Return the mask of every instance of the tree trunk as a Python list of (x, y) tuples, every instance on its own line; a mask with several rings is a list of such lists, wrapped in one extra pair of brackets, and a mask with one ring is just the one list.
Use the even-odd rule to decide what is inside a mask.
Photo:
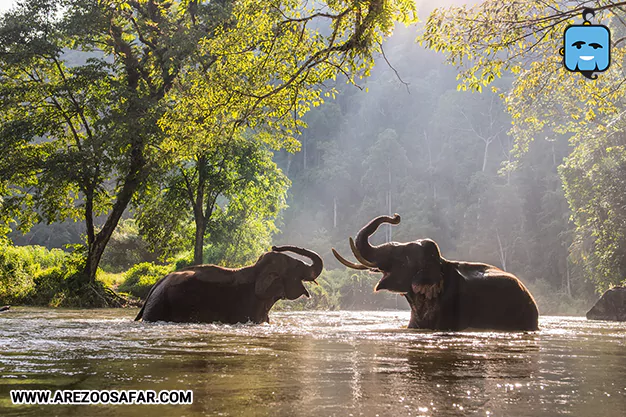
[(486, 140), (484, 141), (485, 145), (483, 158), (482, 171), (483, 172), (485, 172), (488, 158), (488, 148), (491, 141), (490, 140)]
[(195, 216), (195, 222), (196, 226), (194, 242), (194, 255), (193, 264), (198, 265), (203, 263), (203, 247), (204, 237), (206, 230), (206, 224), (204, 216), (201, 213), (200, 216)]
[[(132, 170), (126, 176), (122, 188), (119, 192), (111, 212), (101, 230), (93, 238), (91, 243), (88, 242), (88, 252), (82, 278), (90, 283), (95, 283), (97, 269), (102, 256), (105, 249), (126, 208), (130, 202), (141, 181), (141, 175), (145, 162), (140, 144), (136, 144), (132, 151), (131, 162)], [(92, 222), (93, 211), (90, 216), (86, 216), (87, 223)]]
[(433, 187), (433, 201), (436, 202), (437, 198), (437, 193), (436, 186), (435, 177), (436, 176), (432, 175), (433, 169), (433, 165), (432, 154), (431, 150), (428, 136), (426, 130), (424, 130), (424, 136), (427, 147), (429, 162), (428, 170), (430, 175), (429, 176), (429, 180), (432, 181)]
[(205, 184), (207, 180), (207, 175), (206, 158), (202, 156), (197, 159), (198, 183), (196, 193), (196, 198), (193, 204), (194, 218), (196, 226), (194, 241), (194, 257), (193, 264), (198, 265), (203, 263), (203, 249), (204, 237), (206, 229), (206, 218), (203, 211), (205, 196)]

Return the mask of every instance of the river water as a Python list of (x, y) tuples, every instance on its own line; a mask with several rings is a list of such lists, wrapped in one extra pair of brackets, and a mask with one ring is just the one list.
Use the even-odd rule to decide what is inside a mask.
[[(272, 312), (270, 325), (156, 324), (132, 322), (136, 310), (64, 310), (18, 308), (0, 315), (0, 416), (290, 416), (556, 416), (626, 416), (626, 323), (591, 321), (578, 317), (540, 317), (540, 331), (528, 333), (478, 332), (451, 333), (407, 330), (409, 312)], [(8, 391), (18, 389), (71, 390), (98, 389), (193, 390), (193, 405), (58, 405), (36, 406), (12, 405)]]

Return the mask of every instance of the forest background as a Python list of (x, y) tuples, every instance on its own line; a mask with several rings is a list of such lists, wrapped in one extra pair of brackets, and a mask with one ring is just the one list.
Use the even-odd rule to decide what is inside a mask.
[[(278, 96), (256, 108), (225, 107), (224, 113), (213, 115), (212, 127), (196, 122), (202, 109), (212, 109), (224, 98), (198, 81), (193, 70), (186, 71), (163, 93), (173, 108), (141, 107), (145, 125), (158, 126), (158, 133), (142, 130), (156, 151), (144, 156), (150, 172), (133, 191), (102, 251), (92, 282), (121, 294), (144, 298), (151, 285), (166, 273), (199, 262), (235, 267), (251, 263), (272, 245), (289, 244), (310, 248), (324, 257), (325, 269), (309, 298), (281, 304), (280, 308), (367, 309), (407, 308), (400, 296), (372, 293), (378, 275), (344, 269), (332, 256), (331, 247), (349, 254), (348, 239), (375, 215), (401, 213), (403, 221), (398, 227), (384, 226), (371, 240), (376, 243), (432, 237), (448, 259), (488, 262), (515, 274), (530, 288), (544, 314), (582, 314), (602, 291), (623, 282), (626, 164), (623, 135), (613, 113), (596, 110), (592, 121), (606, 129), (589, 133), (589, 129), (537, 129), (521, 123), (514, 97), (521, 95), (529, 73), (510, 66), (479, 84), (469, 82), (450, 61), (458, 44), (431, 34), (438, 15), (429, 2), (418, 3), (419, 16), (431, 16), (429, 21), (405, 26), (403, 2), (398, 2), (395, 17), (381, 16), (358, 53), (345, 53), (309, 69), (314, 75), (287, 86), (291, 96)], [(106, 228), (124, 183), (120, 154), (98, 163), (111, 174), (102, 176), (94, 189), (92, 231), (84, 219), (85, 191), (60, 178), (80, 166), (59, 160), (60, 150), (46, 148), (55, 126), (36, 127), (43, 119), (28, 119), (8, 97), (39, 93), (24, 90), (25, 79), (8, 76), (17, 65), (36, 67), (26, 53), (16, 62), (15, 51), (4, 50), (2, 60), (3, 115), (0, 178), (4, 239), (0, 248), (0, 304), (18, 303), (57, 306), (92, 306), (95, 299), (77, 291), (74, 276), (88, 276), (85, 261), (99, 233)], [(104, 120), (97, 107), (110, 109), (127, 100), (162, 101), (149, 87), (130, 98), (105, 95), (102, 91), (128, 79), (124, 71), (91, 91), (85, 87), (103, 74), (116, 74), (113, 61), (100, 51), (87, 51), (64, 37), (58, 58), (90, 113), (83, 125), (111, 134), (107, 122), (126, 126), (121, 138), (133, 124), (115, 114)], [(330, 39), (327, 26), (316, 27), (325, 39), (310, 42), (292, 68), (268, 68), (267, 77), (240, 95), (247, 99), (263, 96), (258, 92), (291, 74)], [(254, 54), (248, 63), (221, 73), (215, 69), (211, 79), (231, 84), (250, 79)], [(292, 53), (295, 41), (287, 34), (281, 47), (271, 58)], [(228, 37), (212, 39), (242, 39), (251, 33), (234, 24)], [(217, 122), (238, 127), (225, 141), (224, 130), (214, 131)], [(264, 10), (240, 10), (239, 21), (255, 17)], [(234, 124), (232, 114), (247, 112), (247, 123)], [(14, 28), (5, 17), (0, 35), (7, 37)], [(545, 104), (538, 98), (531, 109), (540, 115)], [(194, 68), (217, 64), (197, 58)], [(456, 9), (456, 16), (486, 11)], [(229, 48), (210, 39), (205, 44), (213, 48)], [(96, 139), (80, 136), (81, 143), (100, 143)], [(348, 40), (353, 22), (342, 29)], [(61, 171), (62, 175), (47, 172), (44, 165)], [(188, 97), (210, 97), (202, 104)], [(149, 71), (164, 63), (156, 59)], [(125, 139), (117, 139), (124, 154)], [(108, 292), (107, 304), (117, 298)]]

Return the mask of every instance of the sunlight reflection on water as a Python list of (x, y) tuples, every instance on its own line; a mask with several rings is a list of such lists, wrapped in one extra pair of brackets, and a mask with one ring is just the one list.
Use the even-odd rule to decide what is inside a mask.
[[(474, 415), (505, 416), (552, 416), (565, 413), (580, 416), (622, 416), (626, 407), (626, 324), (585, 320), (578, 317), (541, 317), (539, 332), (434, 332), (406, 329), (409, 312), (272, 312), (271, 324), (249, 325), (133, 323), (134, 310), (58, 310), (18, 308), (0, 317), (0, 415), (131, 415), (323, 416), (410, 416), (421, 415), (454, 416)], [(194, 389), (194, 404), (190, 406), (77, 406), (20, 407), (10, 405), (9, 390), (14, 389)]]

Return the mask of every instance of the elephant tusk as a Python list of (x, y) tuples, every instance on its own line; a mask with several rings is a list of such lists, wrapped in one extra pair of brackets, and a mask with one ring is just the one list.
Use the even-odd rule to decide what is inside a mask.
[(368, 267), (354, 263), (351, 262), (345, 259), (333, 248), (332, 247), (332, 251), (337, 260), (344, 265), (350, 268), (360, 270), (365, 270), (369, 269)]
[(369, 268), (377, 268), (377, 265), (367, 260), (362, 256), (360, 252), (356, 246), (352, 237), (350, 237), (349, 240), (351, 249), (357, 260), (363, 265)]

